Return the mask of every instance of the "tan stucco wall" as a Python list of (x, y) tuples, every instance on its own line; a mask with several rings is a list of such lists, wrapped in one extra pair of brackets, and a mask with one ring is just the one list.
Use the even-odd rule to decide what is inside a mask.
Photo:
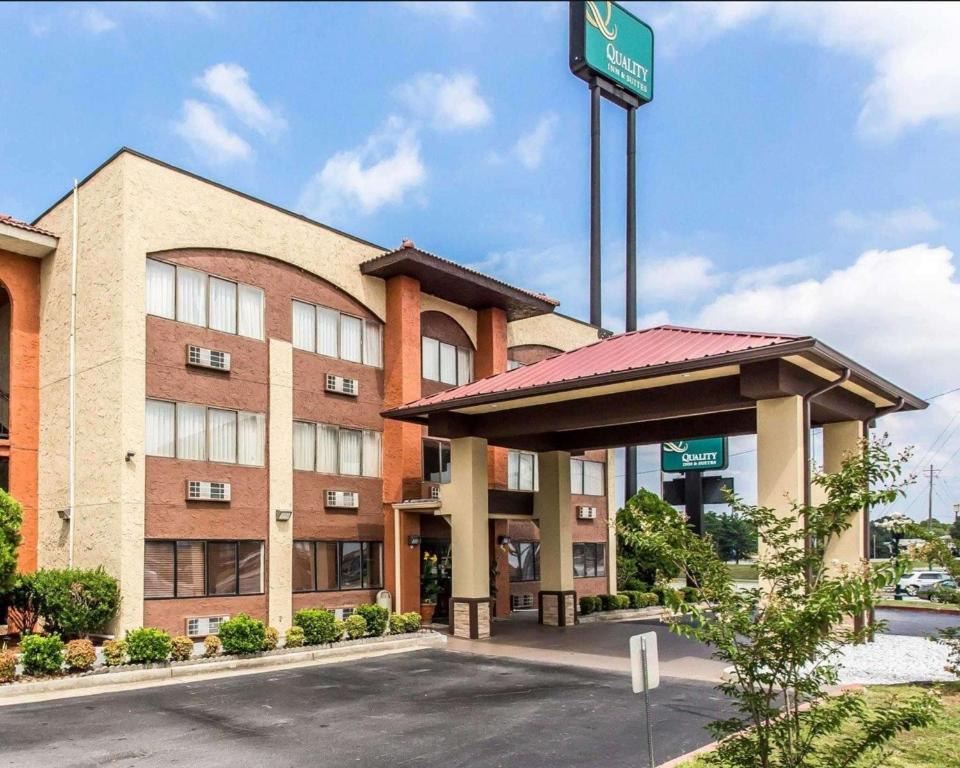
[(450, 514), (452, 555), (453, 561), (457, 564), (453, 572), (452, 597), (467, 598), (489, 597), (488, 504), (487, 459), (487, 441), (481, 438), (467, 437), (451, 440), (451, 481), (443, 490), (443, 509)]
[(538, 454), (539, 485), (533, 499), (534, 515), (539, 521), (540, 537), (540, 590), (557, 591), (574, 590), (573, 559), (573, 548), (571, 499), (570, 454), (562, 451), (552, 451)]
[[(860, 442), (863, 436), (863, 427), (861, 421), (849, 421), (823, 425), (823, 450), (824, 472), (830, 475), (841, 470), (843, 461), (855, 455), (860, 449)], [(866, 556), (864, 534), (864, 509), (850, 518), (851, 527), (827, 544), (825, 558), (829, 568), (834, 566), (832, 562), (835, 558), (839, 563), (854, 566)]]
[(277, 521), (275, 510), (293, 510), (293, 439), (292, 434), (293, 412), (293, 346), (287, 342), (271, 339), (269, 343), (270, 403), (268, 431), (269, 461), (269, 508), (267, 512), (269, 521), (268, 566), (269, 624), (284, 632), (290, 627), (292, 616), (292, 565), (293, 521)]
[(611, 449), (606, 451), (606, 469), (607, 529), (607, 591), (611, 594), (617, 594), (617, 546), (616, 525), (618, 508), (617, 499), (617, 472), (616, 451)]
[(478, 340), (477, 331), (477, 315), (476, 311), (429, 294), (421, 293), (421, 312), (438, 311), (446, 314), (453, 318), (466, 332), (474, 349), (476, 349)]
[(508, 347), (530, 344), (541, 344), (567, 351), (598, 341), (598, 332), (595, 327), (555, 314), (551, 313), (508, 323), (507, 342)]

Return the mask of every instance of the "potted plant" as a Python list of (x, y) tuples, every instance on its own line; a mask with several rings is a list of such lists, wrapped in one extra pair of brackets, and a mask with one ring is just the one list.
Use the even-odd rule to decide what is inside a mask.
[(438, 555), (428, 552), (424, 552), (421, 574), (421, 598), (420, 615), (424, 624), (431, 623), (436, 609), (437, 597), (439, 591), (438, 576)]

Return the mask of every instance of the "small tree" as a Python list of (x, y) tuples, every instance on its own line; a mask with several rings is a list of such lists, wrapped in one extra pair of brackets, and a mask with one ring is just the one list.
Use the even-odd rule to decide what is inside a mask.
[(812, 768), (882, 764), (884, 745), (901, 730), (931, 722), (940, 707), (934, 698), (922, 694), (895, 702), (879, 713), (868, 713), (861, 697), (851, 691), (829, 698), (824, 690), (838, 681), (836, 657), (842, 646), (868, 639), (876, 628), (849, 625), (848, 618), (866, 613), (874, 604), (876, 592), (898, 579), (904, 567), (896, 558), (873, 566), (867, 561), (851, 566), (826, 562), (825, 552), (831, 541), (849, 528), (852, 515), (868, 506), (892, 501), (903, 492), (899, 479), (904, 456), (889, 458), (884, 440), (863, 445), (863, 451), (847, 459), (837, 474), (816, 476), (815, 481), (825, 492), (826, 502), (808, 507), (794, 502), (788, 515), (730, 497), (731, 507), (757, 529), (762, 553), (758, 560), (760, 588), (736, 590), (724, 562), (716, 554), (712, 542), (691, 531), (683, 515), (667, 505), (650, 506), (644, 515), (630, 514), (617, 517), (621, 537), (629, 544), (656, 552), (686, 575), (699, 589), (704, 603), (687, 603), (685, 593), (670, 591), (664, 597), (675, 611), (689, 615), (690, 621), (673, 621), (672, 631), (712, 645), (714, 657), (732, 666), (732, 676), (718, 687), (733, 701), (737, 715), (710, 726), (722, 743), (705, 761), (713, 765), (754, 768)]
[(13, 588), (17, 567), (17, 551), (21, 542), (22, 508), (15, 498), (0, 488), (0, 606), (4, 603), (4, 599)]
[[(637, 579), (649, 585), (674, 577), (679, 572), (675, 562), (656, 547), (641, 538), (625, 535), (624, 531), (634, 530), (641, 518), (664, 516), (676, 511), (667, 502), (649, 490), (641, 489), (634, 497), (628, 500), (624, 508), (618, 514), (618, 522), (623, 521), (618, 528), (618, 581), (622, 584), (631, 579)], [(621, 565), (632, 570), (620, 571)]]

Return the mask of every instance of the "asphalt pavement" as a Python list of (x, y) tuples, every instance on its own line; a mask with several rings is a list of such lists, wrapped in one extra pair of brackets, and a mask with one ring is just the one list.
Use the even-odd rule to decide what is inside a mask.
[(876, 618), (887, 622), (886, 632), (890, 634), (927, 637), (935, 635), (939, 629), (960, 625), (960, 615), (926, 610), (910, 610), (877, 608), (876, 613)]
[[(191, 766), (243, 768), (247, 766), (384, 766), (563, 768), (602, 764), (607, 768), (647, 765), (642, 699), (631, 692), (627, 676), (596, 670), (430, 650), (341, 664), (304, 668), (0, 708), (0, 765), (20, 768), (88, 766)], [(711, 741), (704, 724), (723, 715), (723, 701), (709, 683), (671, 679), (651, 694), (656, 762), (663, 762)]]

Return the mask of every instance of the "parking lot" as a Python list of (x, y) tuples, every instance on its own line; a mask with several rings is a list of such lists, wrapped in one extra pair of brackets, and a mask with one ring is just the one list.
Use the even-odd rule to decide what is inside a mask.
[[(424, 651), (358, 662), (249, 675), (201, 682), (0, 708), (0, 764), (20, 768), (35, 766), (299, 766), (512, 766), (558, 768), (602, 764), (612, 767), (642, 765), (645, 746), (641, 699), (630, 692), (628, 676), (596, 670), (483, 657), (447, 651)], [(722, 702), (709, 683), (670, 679), (652, 695), (657, 763), (711, 741), (703, 726), (721, 714)]]

